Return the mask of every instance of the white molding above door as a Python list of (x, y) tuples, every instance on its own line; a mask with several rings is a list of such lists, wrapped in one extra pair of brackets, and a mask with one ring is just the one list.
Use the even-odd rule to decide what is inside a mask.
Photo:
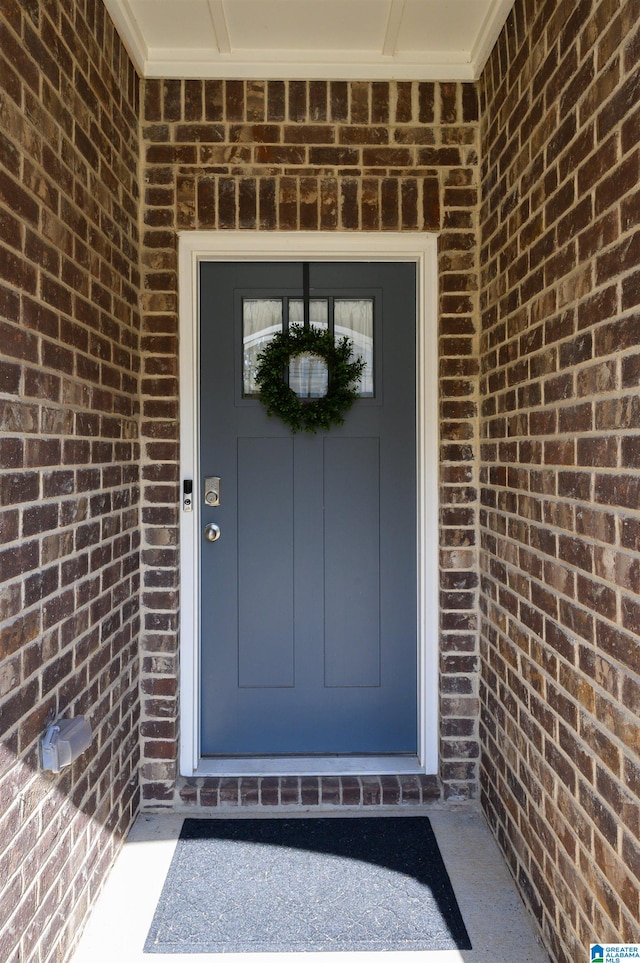
[[(419, 772), (436, 773), (438, 769), (438, 688), (439, 614), (438, 571), (438, 310), (437, 235), (421, 233), (348, 234), (319, 232), (193, 232), (179, 233), (180, 389), (180, 557), (181, 587), (180, 600), (180, 773), (187, 776), (226, 775), (350, 774)], [(400, 261), (416, 263), (417, 280), (416, 333), (417, 567), (418, 757), (324, 757), (220, 760), (200, 757), (200, 672), (199, 649), (200, 578), (199, 542), (200, 516), (198, 446), (199, 430), (199, 264), (204, 261)], [(182, 497), (184, 479), (193, 480), (192, 510), (185, 512)]]

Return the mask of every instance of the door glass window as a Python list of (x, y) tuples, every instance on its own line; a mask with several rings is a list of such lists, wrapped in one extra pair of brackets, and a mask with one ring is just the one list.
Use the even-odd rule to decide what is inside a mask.
[[(329, 303), (327, 299), (310, 299), (309, 306), (309, 318), (311, 327), (322, 329), (327, 329), (329, 325)], [(289, 324), (295, 324), (302, 325), (304, 321), (303, 299), (290, 299), (289, 304)]]
[[(315, 355), (305, 353), (293, 357), (289, 365), (289, 385), (298, 397), (310, 399), (324, 397), (328, 388), (328, 370), (324, 360)], [(329, 329), (329, 301), (325, 299), (309, 299), (309, 322), (311, 327), (322, 330)], [(304, 305), (302, 299), (290, 299), (289, 304), (289, 324), (303, 325), (304, 321)]]
[(324, 397), (327, 393), (328, 385), (328, 371), (327, 366), (323, 359), (317, 355), (306, 352), (294, 356), (289, 363), (289, 385), (299, 398), (306, 399), (315, 399)]
[[(312, 327), (325, 330), (333, 328), (336, 339), (347, 337), (353, 342), (353, 357), (362, 359), (365, 365), (360, 382), (359, 397), (374, 398), (374, 350), (373, 337), (374, 303), (372, 298), (346, 299), (311, 298), (309, 305), (309, 321)], [(275, 334), (282, 331), (286, 312), (288, 324), (302, 325), (304, 321), (304, 307), (302, 298), (244, 298), (242, 302), (243, 336), (243, 397), (256, 397), (259, 393), (255, 378), (258, 356)], [(326, 396), (328, 388), (328, 372), (325, 362), (317, 356), (306, 354), (291, 359), (288, 375), (290, 386), (300, 398), (317, 398)]]
[(257, 368), (257, 357), (266, 346), (274, 335), (282, 331), (283, 321), (283, 299), (245, 299), (243, 301), (243, 396), (248, 397), (258, 395), (258, 390), (255, 380), (255, 376)]
[(334, 321), (336, 338), (348, 337), (353, 343), (353, 356), (361, 358), (366, 364), (362, 374), (359, 393), (361, 397), (374, 397), (373, 342), (373, 299), (335, 299), (334, 306)]

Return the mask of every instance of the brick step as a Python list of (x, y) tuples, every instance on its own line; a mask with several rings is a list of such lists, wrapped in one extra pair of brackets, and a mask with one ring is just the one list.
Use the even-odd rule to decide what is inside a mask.
[(333, 810), (343, 808), (370, 810), (380, 807), (417, 807), (439, 801), (441, 797), (441, 784), (436, 775), (403, 774), (375, 776), (282, 776), (205, 777), (185, 780), (178, 788), (177, 808), (190, 810), (195, 808), (244, 811), (280, 808), (308, 810), (312, 809)]

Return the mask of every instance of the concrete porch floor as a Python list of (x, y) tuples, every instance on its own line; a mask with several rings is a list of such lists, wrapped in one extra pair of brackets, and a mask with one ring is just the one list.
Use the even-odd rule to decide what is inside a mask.
[(134, 826), (99, 899), (71, 963), (162, 963), (193, 963), (218, 960), (228, 963), (273, 963), (276, 959), (289, 963), (304, 958), (305, 963), (361, 963), (376, 956), (384, 957), (385, 963), (408, 963), (420, 956), (427, 963), (521, 963), (549, 963), (548, 955), (537, 941), (532, 925), (502, 858), (481, 814), (464, 810), (430, 808), (421, 811), (431, 820), (473, 947), (471, 951), (391, 952), (382, 954), (367, 952), (342, 953), (164, 954), (143, 954), (143, 947), (183, 821), (183, 815), (141, 815)]

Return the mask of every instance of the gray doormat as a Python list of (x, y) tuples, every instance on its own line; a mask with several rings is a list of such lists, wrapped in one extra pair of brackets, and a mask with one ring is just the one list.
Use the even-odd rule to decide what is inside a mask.
[(470, 949), (471, 944), (431, 826), (427, 817), (263, 819), (186, 819), (145, 945), (146, 953), (181, 953), (433, 950)]

